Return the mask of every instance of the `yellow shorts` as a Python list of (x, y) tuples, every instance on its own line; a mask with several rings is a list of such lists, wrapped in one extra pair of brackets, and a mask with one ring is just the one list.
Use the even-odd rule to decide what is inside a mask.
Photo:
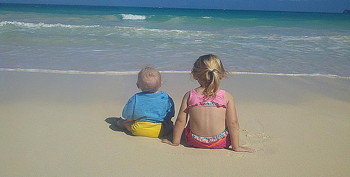
[(159, 136), (161, 132), (162, 127), (162, 123), (156, 123), (140, 121), (135, 121), (131, 126), (131, 132), (133, 135), (149, 137), (153, 137), (155, 138), (159, 137)]

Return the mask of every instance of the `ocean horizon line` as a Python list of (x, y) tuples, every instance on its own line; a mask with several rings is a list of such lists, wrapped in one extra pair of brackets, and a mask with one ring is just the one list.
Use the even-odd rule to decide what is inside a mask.
[[(40, 69), (22, 69), (18, 68), (14, 69), (8, 68), (0, 68), (0, 72), (17, 72), (38, 73), (56, 74), (85, 75), (134, 75), (138, 74), (139, 71), (95, 71), (97, 72), (92, 71), (88, 71), (68, 70), (62, 70)], [(299, 77), (323, 77), (327, 78), (344, 79), (350, 80), (350, 76), (342, 76), (330, 74), (320, 74), (316, 73), (312, 74), (300, 73), (271, 73), (265, 72), (267, 73), (257, 72), (228, 72), (229, 74), (234, 75), (257, 75), (274, 76), (278, 76)], [(192, 72), (190, 71), (180, 71), (172, 70), (164, 71), (160, 70), (160, 73), (169, 74), (189, 74)]]
[[(293, 11), (271, 10), (267, 10), (239, 9), (233, 9), (213, 8), (196, 8), (176, 7), (168, 7), (148, 6), (133, 6), (113, 5), (100, 5), (84, 4), (86, 5), (78, 4), (58, 4), (38, 3), (13, 3), (9, 2), (3, 3), (0, 2), (0, 4), (24, 6), (63, 6), (84, 7), (91, 7), (112, 8), (139, 8), (160, 9), (169, 9), (192, 10), (207, 10), (228, 11), (237, 11), (258, 12), (274, 12), (279, 13), (277, 12), (292, 13), (314, 13), (335, 14), (343, 14), (343, 11), (336, 12), (332, 12), (312, 11)], [(347, 9), (342, 9), (345, 10)]]

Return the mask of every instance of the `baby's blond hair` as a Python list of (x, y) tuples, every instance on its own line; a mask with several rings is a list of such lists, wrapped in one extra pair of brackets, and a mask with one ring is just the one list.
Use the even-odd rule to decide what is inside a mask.
[(156, 69), (152, 67), (144, 67), (138, 74), (138, 79), (137, 84), (138, 88), (142, 90), (144, 92), (151, 92), (153, 93), (158, 91), (158, 90), (161, 86), (161, 77), (160, 72)]
[(212, 54), (207, 54), (209, 55), (204, 55), (199, 57), (194, 64), (191, 72), (194, 78), (199, 82), (201, 86), (205, 88), (203, 92), (206, 98), (210, 97), (215, 96), (220, 86), (220, 80), (225, 77), (227, 73), (225, 71), (221, 61), (218, 57)]

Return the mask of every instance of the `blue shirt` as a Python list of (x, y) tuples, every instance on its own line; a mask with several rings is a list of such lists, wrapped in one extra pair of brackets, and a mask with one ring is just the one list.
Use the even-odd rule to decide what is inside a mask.
[(140, 121), (144, 121), (156, 123), (160, 123), (165, 122), (166, 119), (174, 117), (174, 103), (171, 97), (167, 93), (160, 91), (156, 93), (141, 92), (134, 95), (129, 99), (122, 112), (122, 116), (127, 119), (132, 119)]

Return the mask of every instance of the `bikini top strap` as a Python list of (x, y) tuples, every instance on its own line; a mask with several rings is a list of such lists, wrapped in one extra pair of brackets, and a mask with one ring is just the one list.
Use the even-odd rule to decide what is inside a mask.
[(186, 122), (185, 127), (186, 129), (189, 122), (190, 116), (188, 114), (189, 109), (190, 105), (189, 107), (189, 101), (191, 96), (191, 92), (189, 92), (189, 95), (187, 99), (187, 108), (185, 109), (186, 113), (186, 120), (187, 118)]

